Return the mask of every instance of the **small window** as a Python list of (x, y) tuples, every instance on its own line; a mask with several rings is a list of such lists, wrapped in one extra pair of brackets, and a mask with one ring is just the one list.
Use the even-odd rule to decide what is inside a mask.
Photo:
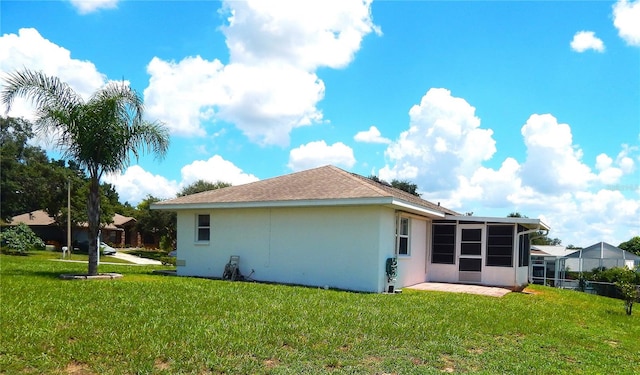
[(455, 252), (456, 230), (456, 225), (438, 225), (434, 224), (432, 227), (433, 238), (432, 247), (432, 263), (443, 264), (455, 264)]
[(197, 215), (197, 222), (196, 241), (201, 242), (206, 242), (210, 240), (210, 215)]
[(409, 255), (409, 218), (404, 217), (400, 217), (398, 221), (397, 236), (397, 255)]

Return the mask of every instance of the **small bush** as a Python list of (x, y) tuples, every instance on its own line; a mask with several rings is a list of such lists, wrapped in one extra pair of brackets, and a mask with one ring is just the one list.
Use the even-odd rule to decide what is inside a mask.
[(10, 228), (2, 230), (0, 233), (0, 241), (2, 244), (3, 248), (7, 248), (12, 252), (20, 254), (24, 254), (33, 249), (41, 250), (45, 248), (44, 242), (33, 232), (29, 226), (23, 223), (19, 223), (19, 224)]
[(631, 270), (625, 267), (618, 267), (609, 269), (600, 269), (594, 270), (593, 280), (609, 284), (599, 284), (594, 285), (594, 289), (601, 295), (622, 299), (625, 301), (625, 310), (627, 315), (631, 315), (634, 302), (640, 298), (640, 292), (638, 292), (638, 284), (640, 284), (640, 274), (639, 270)]

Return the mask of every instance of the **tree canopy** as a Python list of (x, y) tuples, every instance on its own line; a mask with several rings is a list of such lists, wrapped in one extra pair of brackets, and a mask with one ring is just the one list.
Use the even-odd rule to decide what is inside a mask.
[(176, 196), (184, 196), (194, 194), (201, 192), (223, 188), (232, 186), (232, 184), (226, 182), (218, 181), (214, 183), (201, 179), (183, 188)]
[(621, 243), (618, 247), (619, 248), (623, 250), (625, 250), (635, 254), (640, 255), (640, 236), (634, 236), (634, 237), (627, 241)]

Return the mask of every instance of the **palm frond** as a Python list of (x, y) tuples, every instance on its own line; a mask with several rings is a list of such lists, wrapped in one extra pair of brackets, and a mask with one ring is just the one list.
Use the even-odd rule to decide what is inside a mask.
[(44, 110), (56, 108), (60, 110), (68, 110), (83, 103), (82, 98), (67, 84), (61, 81), (56, 77), (47, 76), (42, 72), (25, 69), (8, 74), (3, 78), (4, 83), (0, 94), (2, 102), (6, 107), (8, 112), (16, 98), (21, 97), (25, 98), (31, 101), (39, 115), (44, 114), (40, 111)]

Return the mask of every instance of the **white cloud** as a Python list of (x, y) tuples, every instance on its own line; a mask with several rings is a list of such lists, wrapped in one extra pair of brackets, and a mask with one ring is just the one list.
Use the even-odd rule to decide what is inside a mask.
[(590, 49), (600, 52), (604, 52), (605, 48), (603, 41), (597, 37), (593, 31), (579, 31), (574, 35), (573, 39), (570, 44), (571, 48), (575, 51), (580, 53)]
[[(43, 37), (35, 28), (23, 28), (18, 30), (18, 34), (5, 34), (0, 37), (0, 76), (4, 77), (8, 74), (27, 67), (32, 70), (41, 71), (50, 76), (55, 76), (67, 84), (86, 100), (99, 88), (106, 83), (106, 76), (99, 72), (93, 63), (72, 58), (70, 51), (51, 42)], [(15, 117), (22, 117), (30, 121), (35, 121), (34, 108), (30, 101), (20, 97), (14, 100), (10, 111), (6, 113), (6, 106), (0, 102), (0, 114)], [(49, 134), (40, 134), (32, 140), (34, 144), (47, 150), (51, 151), (57, 137), (54, 132)]]
[(167, 180), (165, 177), (148, 172), (138, 165), (129, 166), (123, 174), (111, 174), (103, 176), (103, 181), (112, 184), (115, 188), (122, 202), (128, 202), (135, 206), (149, 195), (163, 199), (175, 197), (178, 191), (178, 182), (171, 180)]
[(288, 167), (292, 170), (297, 171), (304, 170), (328, 164), (350, 168), (355, 164), (355, 160), (352, 149), (341, 142), (334, 143), (333, 145), (327, 145), (325, 141), (315, 141), (291, 150), (290, 153)]
[[(635, 184), (624, 184), (623, 176), (634, 173), (638, 147), (622, 145), (622, 149), (615, 157), (602, 153), (595, 159), (593, 169), (582, 160), (582, 150), (574, 144), (570, 125), (560, 123), (550, 114), (531, 116), (521, 128), (526, 154), (524, 162), (508, 156), (497, 169), (489, 168), (482, 164), (491, 159), (496, 150), (491, 129), (482, 129), (474, 108), (462, 98), (455, 98), (446, 89), (432, 89), (411, 109), (409, 127), (387, 148), (386, 155), (390, 162), (378, 172), (382, 179), (408, 179), (417, 184), (424, 198), (460, 212), (471, 212), (483, 216), (504, 216), (515, 211), (533, 217), (541, 218), (552, 227), (551, 237), (558, 237), (566, 244), (586, 246), (599, 241), (607, 241), (616, 244), (638, 234), (640, 226), (640, 188)], [(598, 190), (603, 184), (609, 188)]]
[(70, 0), (71, 4), (77, 9), (80, 14), (86, 14), (90, 13), (95, 12), (102, 9), (112, 9), (117, 8), (118, 0)]
[(389, 138), (382, 137), (380, 132), (376, 126), (371, 126), (368, 130), (359, 132), (354, 136), (354, 140), (358, 142), (369, 143), (377, 143), (388, 144), (392, 142)]
[(125, 201), (135, 206), (149, 195), (163, 199), (169, 199), (175, 197), (177, 193), (190, 184), (199, 180), (203, 180), (214, 183), (219, 181), (239, 185), (259, 180), (254, 175), (245, 173), (231, 162), (223, 159), (220, 155), (216, 155), (206, 160), (197, 160), (181, 168), (182, 181), (169, 180), (162, 176), (150, 173), (138, 165), (130, 166), (123, 174), (110, 174), (103, 177), (103, 181), (114, 185), (121, 201)]
[(210, 110), (212, 106), (224, 100), (226, 94), (219, 83), (224, 65), (217, 60), (207, 61), (196, 55), (196, 57), (187, 57), (178, 63), (163, 61), (155, 56), (147, 66), (147, 71), (151, 76), (148, 87), (144, 90), (145, 106), (148, 116), (162, 120), (173, 134), (202, 136), (206, 133), (200, 124), (200, 120), (207, 120), (214, 117)]
[(527, 150), (527, 159), (522, 167), (522, 175), (523, 183), (543, 193), (559, 193), (571, 191), (579, 191), (587, 188), (589, 183), (595, 178), (589, 167), (581, 161), (583, 151), (573, 145), (571, 130), (568, 124), (559, 124), (554, 116), (547, 114), (543, 115), (533, 114), (527, 121), (521, 130)]
[(457, 188), (460, 175), (470, 177), (483, 161), (490, 159), (496, 150), (492, 129), (480, 129), (480, 119), (475, 116), (475, 108), (461, 98), (453, 97), (449, 90), (433, 88), (424, 95), (419, 105), (415, 105), (409, 110), (410, 120), (409, 129), (401, 133), (399, 139), (391, 143), (385, 153), (392, 165), (387, 164), (380, 171), (380, 177), (385, 180), (398, 179), (412, 179), (424, 190), (432, 192), (446, 191)]
[(318, 0), (293, 2), (277, 1), (245, 1), (239, 2), (225, 1), (224, 7), (229, 15), (228, 19), (229, 25), (223, 28), (231, 56), (231, 62), (256, 66), (266, 61), (277, 62), (311, 71), (319, 67), (342, 68), (349, 64), (360, 47), (362, 38), (373, 31), (380, 33), (379, 29), (372, 23), (370, 8), (371, 0), (336, 0), (322, 1)]
[(324, 96), (324, 82), (314, 73), (319, 67), (342, 68), (352, 61), (365, 35), (378, 30), (372, 23), (369, 0), (284, 2), (277, 1), (228, 1), (223, 3), (223, 13), (228, 14), (228, 24), (222, 28), (230, 54), (230, 62), (225, 66), (217, 60), (208, 61), (198, 57), (188, 57), (177, 63), (154, 58), (146, 68), (151, 77), (149, 86), (144, 93), (149, 112), (169, 125), (174, 133), (185, 135), (202, 135), (205, 131), (203, 123), (219, 120), (234, 124), (253, 142), (265, 145), (288, 146), (290, 130), (322, 121), (322, 113), (316, 105)]
[(253, 175), (245, 173), (231, 162), (224, 159), (220, 155), (215, 155), (207, 160), (197, 160), (188, 165), (184, 166), (181, 170), (182, 180), (180, 184), (180, 188), (186, 187), (190, 184), (199, 180), (204, 180), (212, 183), (221, 182), (231, 183), (233, 185), (238, 185), (256, 181), (259, 179)]
[[(54, 76), (67, 83), (79, 94), (86, 99), (96, 90), (106, 83), (106, 76), (99, 72), (93, 63), (72, 58), (70, 51), (53, 43), (42, 37), (36, 29), (30, 28), (21, 28), (17, 34), (5, 34), (0, 37), (0, 73), (4, 75), (27, 67), (32, 70), (41, 71), (47, 75)], [(16, 99), (8, 115), (15, 117), (24, 117), (31, 120), (34, 118), (33, 109), (29, 102), (22, 99)], [(0, 103), (0, 110), (4, 116), (7, 107)]]
[(640, 0), (632, 1), (630, 2), (626, 0), (619, 0), (613, 7), (614, 26), (618, 29), (619, 36), (628, 44), (634, 46), (640, 46)]

